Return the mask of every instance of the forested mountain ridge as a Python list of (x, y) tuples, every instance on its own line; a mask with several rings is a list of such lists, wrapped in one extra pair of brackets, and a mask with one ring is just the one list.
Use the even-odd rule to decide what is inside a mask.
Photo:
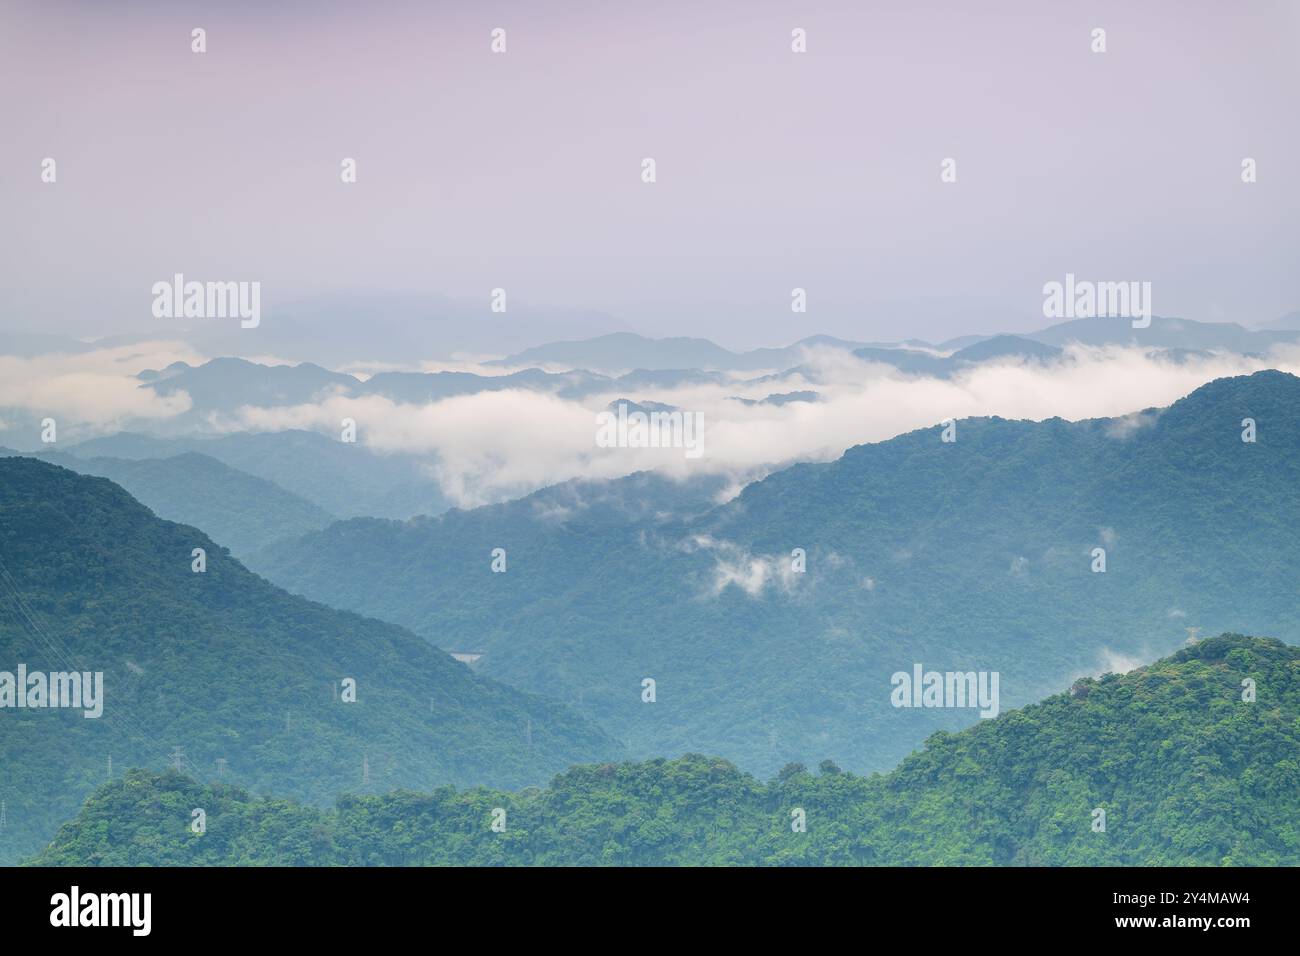
[[(79, 708), (0, 709), (0, 797), (6, 804), (6, 827), (0, 835), (0, 862), (35, 851), (109, 772), (109, 765), (159, 767), (170, 761), (211, 772), (220, 764), (226, 780), (263, 791), (319, 801), (366, 781), (371, 790), (450, 783), (526, 786), (576, 762), (618, 756), (621, 747), (597, 728), (556, 703), (486, 680), (406, 630), (295, 597), (255, 576), (200, 530), (160, 520), (116, 485), (30, 458), (0, 458), (0, 672), (103, 672), (103, 716), (87, 719)], [(205, 550), (206, 570), (196, 574), (194, 548)], [(346, 699), (344, 679), (355, 680), (355, 703)]]
[[(941, 425), (851, 449), (833, 463), (795, 465), (753, 483), (725, 505), (665, 521), (593, 522), (585, 513), (530, 515), (517, 503), (406, 523), (350, 521), (268, 548), (251, 559), (256, 570), (297, 593), (404, 625), (436, 642), (443, 633), (474, 633), (482, 673), (571, 702), (627, 743), (634, 758), (695, 751), (722, 753), (747, 770), (768, 775), (790, 760), (834, 759), (855, 772), (891, 768), (934, 730), (956, 730), (980, 719), (971, 709), (899, 709), (889, 706), (890, 675), (918, 663), (941, 670), (998, 671), (1004, 708), (1028, 704), (1073, 678), (1170, 653), (1191, 633), (1249, 630), (1296, 642), (1300, 628), (1293, 570), (1300, 561), (1300, 378), (1272, 371), (1215, 381), (1170, 406), (1113, 419), (1024, 421), (967, 418), (953, 423), (951, 443)], [(507, 551), (507, 573), (489, 573), (489, 551)], [(657, 682), (653, 705), (641, 699), (645, 679)]]
[[(1078, 682), (1070, 691), (955, 734), (938, 733), (890, 774), (858, 777), (825, 761), (816, 774), (792, 764), (766, 785), (722, 759), (690, 754), (679, 759), (577, 767), (556, 777), (547, 789), (507, 793), (479, 789), (341, 797), (330, 811), (254, 799), (235, 787), (200, 784), (177, 773), (132, 772), (101, 787), (33, 863), (40, 865), (734, 865), (1300, 865), (1300, 650), (1275, 640), (1224, 635), (1192, 644), (1170, 657), (1126, 674)], [(195, 806), (207, 813), (207, 832), (199, 837), (188, 829)]]
[[(313, 503), (266, 480), (235, 469), (215, 459), (196, 452), (186, 452), (166, 458), (123, 459), (104, 457), (84, 458), (64, 453), (40, 452), (31, 455), (83, 474), (109, 478), (162, 518), (205, 529), (242, 559), (280, 539), (298, 536), (325, 527), (337, 519)], [(21, 454), (0, 447), (0, 456)]]

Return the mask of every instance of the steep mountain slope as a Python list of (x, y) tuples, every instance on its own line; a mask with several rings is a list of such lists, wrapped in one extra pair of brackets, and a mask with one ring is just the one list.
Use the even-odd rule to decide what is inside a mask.
[[(243, 557), (278, 540), (297, 536), (322, 528), (335, 520), (334, 516), (306, 500), (266, 480), (242, 472), (205, 455), (191, 452), (164, 459), (79, 458), (73, 455), (54, 453), (31, 455), (83, 474), (109, 478), (163, 519), (207, 529), (237, 556)], [(0, 456), (19, 454), (0, 447)]]
[[(792, 765), (766, 786), (724, 760), (694, 755), (671, 761), (580, 767), (559, 775), (545, 791), (505, 793), (480, 790), (342, 797), (331, 812), (254, 799), (232, 787), (200, 785), (179, 774), (135, 773), (102, 786), (35, 862), (42, 865), (303, 865), (656, 865), (1299, 865), (1300, 849), (1300, 651), (1276, 641), (1225, 634), (1123, 676), (1110, 675), (957, 734), (937, 734), (892, 773), (863, 779), (824, 762), (818, 776)], [(208, 831), (200, 837), (187, 831), (192, 807), (206, 808)], [(504, 809), (505, 832), (491, 831), (494, 808)], [(1242, 700), (1247, 679), (1255, 686), (1255, 701)], [(801, 810), (806, 831), (792, 826)]]
[[(293, 597), (250, 573), (199, 530), (160, 520), (113, 483), (27, 458), (0, 458), (0, 670), (103, 672), (103, 714), (87, 720), (81, 708), (0, 709), (0, 798), (7, 806), (7, 826), (0, 838), (0, 861), (9, 861), (40, 846), (107, 773), (110, 757), (118, 767), (166, 765), (173, 747), (183, 748), (182, 764), (208, 774), (223, 759), (227, 779), (260, 790), (320, 801), (367, 778), (371, 788), (486, 783), (508, 786), (529, 785), (576, 761), (617, 753), (619, 748), (602, 732), (554, 703), (485, 680), (407, 631)], [(191, 554), (196, 547), (207, 551), (206, 572), (193, 573)], [(344, 678), (356, 680), (355, 703), (345, 700)]]
[[(833, 758), (854, 771), (890, 768), (935, 729), (954, 730), (978, 721), (975, 709), (892, 708), (890, 676), (919, 664), (942, 671), (999, 671), (1003, 708), (1032, 702), (1070, 678), (1161, 655), (1180, 645), (1190, 627), (1212, 632), (1236, 627), (1296, 641), (1300, 627), (1293, 569), (1300, 564), (1300, 379), (1276, 371), (1213, 382), (1169, 408), (1115, 420), (1020, 422), (979, 418), (956, 423), (956, 442), (944, 442), (940, 426), (852, 449), (834, 463), (797, 465), (752, 484), (726, 505), (684, 520), (592, 524), (581, 513), (548, 521), (522, 519), (508, 509), (481, 509), (403, 525), (375, 521), (342, 523), (256, 555), (257, 570), (294, 591), (402, 624), (437, 642), (450, 632), (482, 651), (481, 672), (577, 705), (643, 756), (723, 752), (744, 768), (767, 774), (788, 761)], [(507, 573), (490, 572), (490, 549), (508, 551)], [(1257, 442), (1241, 441), (1245, 417), (1257, 423)], [(641, 698), (645, 679), (657, 682), (654, 704)], [(793, 549), (806, 551), (806, 571), (798, 571)]]

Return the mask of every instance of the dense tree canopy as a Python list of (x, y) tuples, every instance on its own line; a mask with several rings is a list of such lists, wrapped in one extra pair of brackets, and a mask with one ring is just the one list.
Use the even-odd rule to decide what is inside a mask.
[[(6, 825), (0, 832), (0, 863), (34, 852), (107, 776), (110, 758), (117, 768), (166, 766), (180, 747), (183, 767), (209, 775), (222, 760), (224, 779), (255, 790), (324, 803), (368, 778), (371, 791), (452, 783), (515, 787), (538, 783), (575, 762), (620, 756), (619, 744), (560, 704), (484, 679), (408, 631), (292, 596), (253, 574), (199, 529), (160, 520), (109, 480), (88, 477), (30, 458), (0, 458), (0, 670), (103, 672), (103, 717), (86, 720), (78, 709), (0, 710), (0, 798), (6, 805)], [(206, 571), (194, 573), (192, 551), (206, 550)], [(356, 680), (355, 704), (344, 700), (343, 678)]]
[[(859, 777), (825, 762), (816, 774), (794, 764), (766, 785), (722, 759), (702, 756), (574, 767), (545, 788), (510, 793), (481, 789), (343, 796), (330, 811), (252, 797), (242, 789), (198, 783), (177, 773), (136, 771), (101, 787), (35, 862), (39, 864), (620, 865), (986, 865), (1300, 865), (1300, 650), (1272, 640), (1223, 634), (1123, 676), (1110, 675), (956, 734), (938, 733), (890, 774)], [(189, 828), (193, 808), (206, 810), (207, 832), (197, 836)], [(1254, 681), (1256, 700), (1243, 700), (1244, 680)], [(1105, 831), (1094, 829), (1098, 809), (1105, 811)]]

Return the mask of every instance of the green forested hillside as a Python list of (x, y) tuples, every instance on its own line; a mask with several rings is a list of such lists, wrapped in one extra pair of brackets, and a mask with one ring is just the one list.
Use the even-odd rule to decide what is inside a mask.
[[(508, 793), (479, 789), (342, 797), (330, 812), (255, 799), (237, 788), (199, 784), (177, 773), (132, 772), (101, 787), (35, 862), (41, 864), (270, 864), (568, 864), (1291, 865), (1300, 864), (1300, 650), (1273, 640), (1223, 634), (1127, 674), (1080, 682), (1067, 692), (956, 734), (938, 733), (890, 774), (859, 778), (826, 761), (815, 773), (793, 764), (765, 785), (723, 759), (691, 755), (679, 759), (577, 767), (557, 777), (547, 789)], [(207, 813), (207, 832), (199, 837), (188, 830), (194, 807)], [(490, 828), (496, 808), (505, 810), (504, 833)], [(1243, 702), (1243, 680), (1254, 681), (1257, 700)], [(795, 811), (803, 811), (807, 832), (794, 832)], [(1097, 809), (1105, 811), (1105, 831), (1094, 830)]]
[[(336, 520), (328, 512), (271, 482), (230, 467), (206, 455), (190, 452), (162, 459), (81, 458), (75, 455), (42, 453), (38, 457), (83, 474), (106, 477), (122, 487), (161, 518), (205, 529), (241, 559), (276, 541), (317, 530)], [(0, 455), (11, 454), (5, 449), (0, 449)]]
[[(571, 702), (629, 744), (631, 757), (716, 752), (765, 777), (789, 761), (832, 759), (854, 771), (888, 770), (935, 730), (956, 730), (979, 720), (972, 709), (893, 709), (889, 702), (891, 673), (912, 668), (1000, 671), (1002, 707), (1024, 706), (1074, 678), (1166, 655), (1192, 634), (1239, 630), (1300, 640), (1295, 571), (1300, 557), (1300, 378), (1274, 371), (1212, 382), (1171, 406), (1119, 419), (1042, 422), (972, 419), (956, 422), (956, 442), (943, 442), (940, 426), (849, 449), (837, 462), (789, 467), (746, 487), (736, 499), (704, 513), (613, 522), (607, 513), (547, 508), (534, 499), (403, 523), (355, 519), (271, 548), (250, 559), (260, 574), (309, 597), (399, 623), (438, 643), (446, 633), (473, 634), (482, 673)], [(491, 574), (489, 552), (498, 546), (509, 554), (508, 572)], [(656, 680), (656, 703), (641, 700), (645, 678)], [(1245, 418), (1255, 421), (1255, 443), (1241, 441)], [(794, 571), (795, 548), (806, 551), (806, 572)], [(1093, 572), (1097, 548), (1105, 550), (1105, 572)]]
[[(556, 703), (483, 679), (407, 630), (296, 598), (256, 577), (198, 529), (160, 520), (113, 483), (25, 457), (0, 459), (0, 671), (99, 671), (104, 673), (104, 716), (87, 720), (78, 709), (0, 709), (0, 798), (6, 807), (6, 826), (0, 834), (0, 863), (37, 850), (108, 774), (108, 765), (162, 767), (182, 748), (181, 764), (207, 780), (224, 760), (223, 779), (253, 790), (323, 801), (369, 777), (368, 790), (447, 784), (531, 785), (576, 762), (617, 756), (621, 749), (601, 731)], [(206, 573), (191, 570), (195, 547), (207, 550)], [(356, 680), (356, 703), (344, 702), (341, 681)]]

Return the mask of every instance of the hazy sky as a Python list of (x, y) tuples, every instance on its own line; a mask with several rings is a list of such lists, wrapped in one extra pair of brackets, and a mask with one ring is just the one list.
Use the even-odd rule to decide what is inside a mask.
[[(276, 304), (340, 290), (406, 289), (484, 302), (500, 286), (517, 302), (600, 310), (648, 335), (703, 334), (731, 347), (784, 343), (817, 331), (870, 340), (1041, 328), (1042, 284), (1072, 271), (1083, 278), (1151, 281), (1156, 314), (1262, 323), (1300, 307), (1300, 55), (1300, 2), (1214, 2), (699, 2), (229, 3), (0, 2), (0, 327), (74, 330), (87, 335), (166, 330), (150, 315), (150, 285), (179, 271), (194, 279), (260, 280), (267, 323)], [(792, 287), (808, 289), (808, 314), (790, 312)], [(358, 183), (340, 183), (342, 158), (358, 160)], [(1242, 157), (1257, 159), (1258, 183), (1241, 183)], [(207, 53), (191, 53), (191, 28), (207, 29)], [(940, 183), (940, 161), (957, 159), (957, 183)], [(507, 30), (507, 53), (489, 51), (492, 28)], [(807, 29), (807, 54), (790, 52), (793, 28)], [(43, 158), (57, 160), (57, 183), (40, 182)], [(1107, 30), (1107, 53), (1090, 52), (1094, 27)], [(656, 159), (658, 182), (641, 182), (642, 158)]]

